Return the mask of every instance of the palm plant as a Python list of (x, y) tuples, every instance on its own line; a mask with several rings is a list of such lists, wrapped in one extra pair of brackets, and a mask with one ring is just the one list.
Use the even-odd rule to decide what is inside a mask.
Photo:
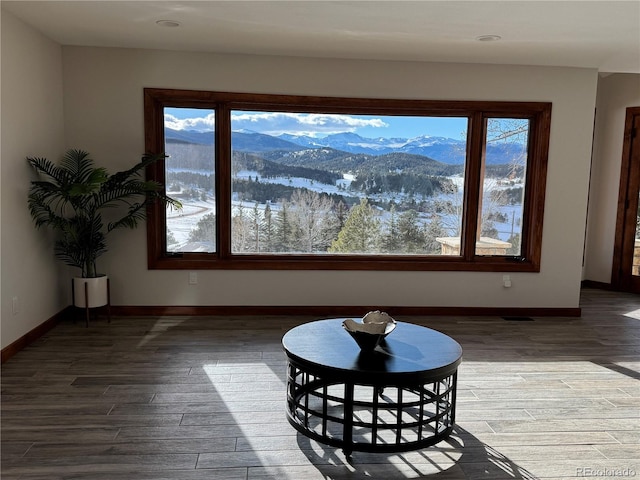
[[(181, 208), (180, 202), (167, 196), (159, 183), (141, 179), (141, 175), (147, 166), (161, 159), (164, 155), (144, 155), (139, 163), (129, 169), (110, 175), (105, 168), (95, 167), (88, 153), (81, 150), (71, 149), (66, 152), (58, 166), (45, 158), (27, 158), (28, 162), (40, 176), (42, 180), (32, 182), (28, 198), (28, 206), (36, 227), (48, 226), (61, 234), (55, 243), (55, 256), (67, 264), (81, 269), (83, 277), (90, 278), (98, 276), (96, 268), (96, 259), (107, 251), (106, 237), (109, 233), (119, 228), (136, 228), (139, 222), (145, 218), (147, 205), (157, 200), (177, 208)], [(102, 216), (103, 209), (121, 207), (114, 215), (115, 219), (105, 226)]]

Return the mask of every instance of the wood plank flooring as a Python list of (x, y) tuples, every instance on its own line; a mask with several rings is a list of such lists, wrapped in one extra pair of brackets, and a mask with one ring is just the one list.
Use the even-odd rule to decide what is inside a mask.
[(279, 341), (286, 330), (313, 317), (166, 317), (114, 318), (110, 325), (101, 317), (87, 329), (82, 323), (62, 323), (3, 365), (1, 408), (1, 477), (5, 480), (249, 480), (382, 479), (424, 478), (441, 480), (501, 479), (640, 478), (640, 296), (587, 289), (582, 292), (582, 318), (535, 318), (528, 322), (492, 317), (403, 317), (398, 320), (422, 324), (449, 334), (463, 346), (464, 356), (459, 372), (456, 435), (432, 448), (401, 454), (368, 454), (355, 452), (349, 464), (340, 450), (318, 444), (296, 433), (286, 421), (284, 411), (285, 358)]

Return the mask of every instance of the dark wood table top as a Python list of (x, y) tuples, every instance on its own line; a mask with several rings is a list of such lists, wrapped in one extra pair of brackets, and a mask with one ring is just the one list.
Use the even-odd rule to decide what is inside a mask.
[(449, 375), (457, 369), (462, 357), (462, 348), (455, 340), (440, 332), (418, 325), (397, 321), (397, 326), (373, 352), (361, 352), (360, 348), (342, 326), (343, 318), (310, 322), (296, 327), (285, 334), (282, 340), (284, 349), (289, 359), (299, 363), (309, 371), (325, 375), (335, 374), (343, 378), (352, 378), (376, 385), (379, 381), (385, 383), (391, 378), (395, 380), (418, 381), (433, 379)]

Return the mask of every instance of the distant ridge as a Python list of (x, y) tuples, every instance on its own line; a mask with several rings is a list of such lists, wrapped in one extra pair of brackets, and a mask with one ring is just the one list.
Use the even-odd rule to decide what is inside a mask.
[[(398, 153), (425, 156), (443, 163), (458, 165), (464, 163), (466, 154), (465, 141), (442, 137), (421, 136), (409, 139), (401, 138), (366, 138), (354, 133), (348, 132), (330, 135), (322, 138), (284, 134), (277, 136), (272, 136), (244, 130), (232, 132), (232, 142), (234, 150), (258, 153), (281, 151), (293, 152), (311, 149), (329, 148), (352, 154), (361, 154), (377, 156)], [(486, 158), (487, 164), (504, 164), (522, 155), (524, 146), (516, 143), (489, 143), (487, 147)], [(165, 128), (165, 136), (167, 143), (187, 143), (213, 146), (213, 131), (203, 132)]]

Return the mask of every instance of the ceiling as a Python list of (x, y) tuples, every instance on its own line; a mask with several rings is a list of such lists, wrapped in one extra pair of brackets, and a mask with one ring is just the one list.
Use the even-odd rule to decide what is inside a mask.
[[(594, 68), (602, 72), (640, 73), (640, 0), (544, 1), (501, 0), (443, 1), (241, 1), (3, 1), (2, 7), (62, 45), (73, 45), (161, 49), (189, 51), (315, 57), (473, 63), (539, 65)], [(158, 19), (179, 22), (179, 27), (164, 27), (157, 24)], [(499, 35), (500, 41), (477, 41), (481, 35)]]

